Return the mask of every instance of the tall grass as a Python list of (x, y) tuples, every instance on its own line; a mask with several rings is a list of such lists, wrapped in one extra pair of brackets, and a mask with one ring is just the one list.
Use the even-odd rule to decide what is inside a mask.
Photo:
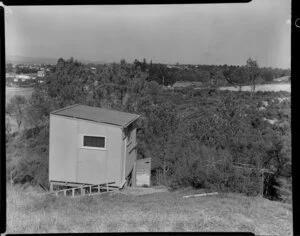
[(7, 233), (39, 233), (92, 232), (126, 232), (181, 231), (250, 231), (256, 234), (265, 235), (292, 235), (292, 212), (291, 205), (271, 201), (257, 197), (248, 197), (237, 194), (221, 194), (215, 196), (183, 199), (184, 191), (176, 192), (158, 193), (140, 196), (134, 196), (119, 194), (106, 194), (90, 197), (69, 198), (61, 197), (57, 198), (49, 195), (38, 196), (34, 189), (28, 190), (23, 190), (19, 187), (8, 188), (7, 195)]

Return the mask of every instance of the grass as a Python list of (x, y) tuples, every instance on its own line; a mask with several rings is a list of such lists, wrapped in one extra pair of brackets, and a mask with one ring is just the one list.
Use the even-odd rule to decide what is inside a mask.
[(138, 196), (119, 194), (106, 194), (99, 196), (72, 198), (61, 197), (57, 198), (49, 195), (37, 196), (33, 188), (23, 191), (18, 187), (7, 186), (7, 233), (44, 233), (89, 232), (122, 232), (189, 231), (249, 231), (259, 235), (292, 235), (292, 209), (291, 205), (278, 202), (274, 202), (258, 197), (248, 197), (237, 194), (221, 194), (207, 197), (181, 198), (187, 194), (183, 191), (177, 192), (164, 192)]

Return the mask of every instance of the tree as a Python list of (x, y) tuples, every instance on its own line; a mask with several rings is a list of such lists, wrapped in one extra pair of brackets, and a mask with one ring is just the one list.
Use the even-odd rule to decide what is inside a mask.
[(82, 103), (85, 99), (87, 95), (89, 88), (91, 85), (90, 81), (94, 75), (88, 67), (78, 62), (72, 58), (68, 60), (63, 60), (61, 57), (58, 61), (54, 71), (45, 77), (45, 83), (41, 87), (45, 88), (47, 96), (54, 100), (60, 107), (71, 105), (75, 103)]
[(11, 124), (7, 115), (5, 117), (5, 128), (6, 140), (7, 143), (8, 139), (8, 138), (11, 132)]
[(170, 138), (174, 133), (177, 127), (178, 123), (177, 115), (176, 113), (174, 104), (167, 102), (154, 107), (147, 118), (145, 126), (145, 140), (146, 144), (151, 156), (152, 156), (154, 165), (159, 168), (163, 170), (164, 181), (166, 181), (166, 175), (168, 170), (167, 155), (166, 156), (167, 145)]
[(7, 65), (6, 63), (6, 73), (13, 72), (13, 67), (12, 63), (8, 63)]
[(240, 91), (243, 84), (245, 84), (246, 80), (246, 75), (245, 68), (243, 67), (239, 67), (229, 66), (225, 65), (225, 67), (223, 71), (223, 78), (230, 84), (234, 86), (238, 86)]
[(18, 127), (18, 131), (20, 131), (21, 125), (23, 123), (25, 115), (25, 109), (27, 102), (26, 98), (23, 96), (19, 95), (15, 95), (15, 96), (11, 98), (10, 102), (7, 104), (6, 111), (7, 114), (15, 119), (17, 123)]
[(246, 63), (246, 71), (249, 81), (251, 85), (251, 95), (252, 97), (255, 91), (256, 81), (258, 78), (260, 74), (259, 71), (259, 69), (257, 61), (250, 58), (249, 58)]

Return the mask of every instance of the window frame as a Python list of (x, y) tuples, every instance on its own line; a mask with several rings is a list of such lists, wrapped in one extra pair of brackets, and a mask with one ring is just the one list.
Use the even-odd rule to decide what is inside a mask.
[[(80, 144), (81, 142), (80, 148), (84, 149), (99, 150), (107, 150), (106, 146), (107, 146), (106, 140), (106, 136), (102, 135), (86, 134), (81, 134), (81, 140)], [(104, 138), (104, 147), (98, 147), (84, 146), (84, 138), (85, 136), (94, 137), (99, 137)]]

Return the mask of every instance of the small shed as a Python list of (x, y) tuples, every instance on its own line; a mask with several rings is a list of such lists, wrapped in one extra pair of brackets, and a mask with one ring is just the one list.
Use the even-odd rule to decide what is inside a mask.
[(74, 105), (50, 113), (49, 162), (49, 179), (51, 188), (55, 185), (73, 186), (112, 183), (116, 186), (122, 187), (126, 181), (134, 184), (135, 168), (134, 170), (137, 155), (136, 150), (137, 143), (136, 138), (136, 122), (139, 117), (139, 115), (101, 108), (82, 105)]

